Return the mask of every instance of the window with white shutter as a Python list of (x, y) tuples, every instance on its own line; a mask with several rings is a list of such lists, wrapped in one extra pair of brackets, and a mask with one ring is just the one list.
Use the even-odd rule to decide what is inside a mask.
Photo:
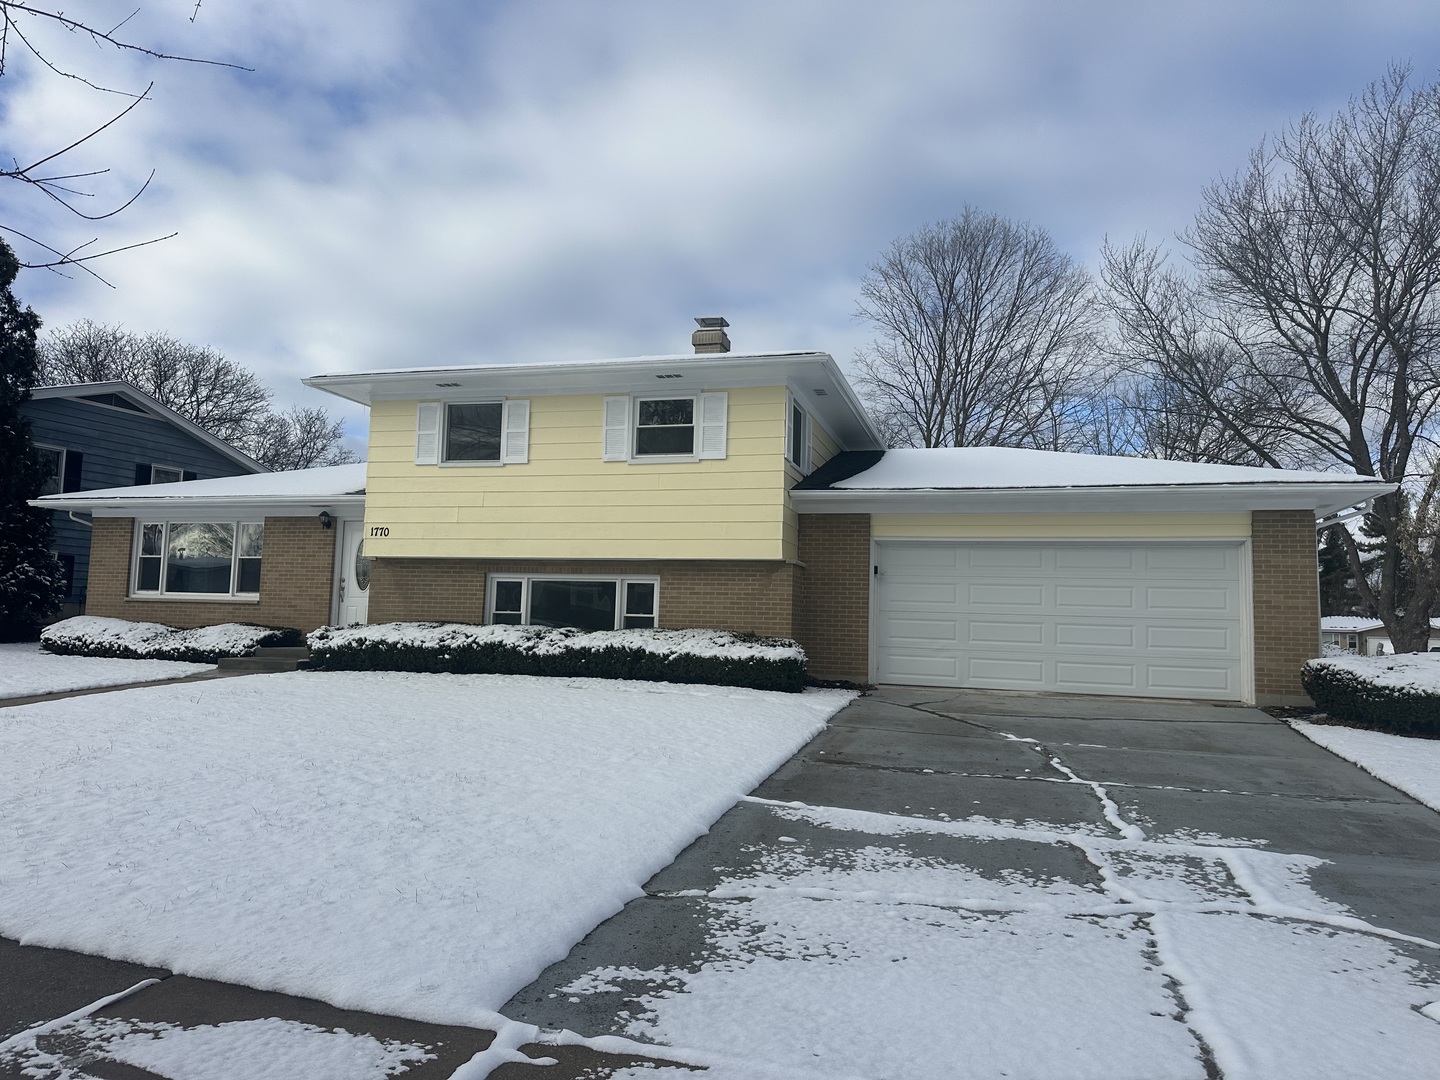
[(603, 410), (603, 449), (602, 458), (606, 461), (625, 461), (629, 459), (630, 447), (630, 398), (626, 396), (605, 398)]
[(417, 405), (415, 464), (430, 465), (439, 464), (439, 434), (441, 411), (440, 404), (435, 402), (422, 402)]
[(700, 428), (698, 455), (701, 459), (725, 459), (727, 451), (727, 430), (728, 396), (725, 392), (703, 393), (699, 396)]
[(530, 403), (526, 400), (511, 400), (505, 402), (503, 421), (503, 440), (501, 458), (502, 464), (520, 464), (528, 462), (528, 440)]

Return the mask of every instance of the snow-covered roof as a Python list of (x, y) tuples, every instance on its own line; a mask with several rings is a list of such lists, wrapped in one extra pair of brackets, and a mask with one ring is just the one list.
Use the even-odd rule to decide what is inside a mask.
[(362, 463), (161, 484), (132, 486), (51, 495), (31, 501), (31, 505), (44, 508), (102, 513), (106, 511), (185, 506), (242, 506), (311, 508), (336, 503), (363, 503), (366, 483), (366, 464)]
[(112, 394), (121, 396), (132, 402), (142, 412), (175, 426), (252, 473), (269, 471), (267, 467), (160, 402), (130, 383), (118, 380), (104, 382), (73, 384), (60, 384), (33, 388), (30, 397), (35, 400), (59, 399), (84, 401)]
[(884, 442), (835, 360), (827, 353), (811, 350), (784, 350), (771, 352), (654, 355), (577, 360), (547, 360), (448, 366), (401, 367), (372, 371), (318, 375), (302, 380), (305, 384), (364, 405), (387, 400), (473, 400), (473, 395), (526, 397), (554, 394), (628, 394), (638, 392), (692, 393), (762, 386), (789, 386), (845, 449), (878, 449)]
[(1322, 616), (1321, 621), (1321, 632), (1361, 632), (1383, 627), (1383, 623), (1377, 619), (1354, 616)]
[(898, 449), (888, 450), (877, 464), (856, 475), (831, 485), (834, 489), (909, 490), (1086, 487), (1106, 487), (1148, 485), (1322, 483), (1377, 483), (1375, 478), (1347, 474), (1208, 464), (1145, 458), (1135, 458), (994, 447)]
[(1394, 484), (1352, 474), (1217, 465), (1177, 461), (992, 447), (891, 449), (882, 453), (839, 455), (791, 491), (795, 507), (802, 512), (870, 512), (874, 513), (1090, 511), (1112, 512), (1173, 511), (1198, 512), (1267, 509), (1310, 509), (1323, 516), (1395, 490)]

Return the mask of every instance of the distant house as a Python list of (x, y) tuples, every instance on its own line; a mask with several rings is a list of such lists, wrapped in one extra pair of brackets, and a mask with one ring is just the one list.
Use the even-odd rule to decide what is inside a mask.
[[(114, 382), (37, 387), (20, 411), (30, 422), (33, 440), (50, 469), (50, 478), (44, 494), (73, 493), (119, 486), (160, 484), (269, 471), (256, 461), (126, 382)], [(64, 614), (76, 614), (85, 610), (92, 534), (88, 518), (56, 510), (53, 515), (55, 531), (54, 549), (65, 569), (68, 583)]]
[[(1367, 656), (1393, 654), (1395, 649), (1382, 622), (1373, 618), (1350, 616), (1326, 616), (1321, 618), (1321, 638), (1322, 644), (1335, 646), (1345, 651)], [(1430, 619), (1431, 630), (1428, 647), (1432, 650), (1440, 649), (1440, 619)]]

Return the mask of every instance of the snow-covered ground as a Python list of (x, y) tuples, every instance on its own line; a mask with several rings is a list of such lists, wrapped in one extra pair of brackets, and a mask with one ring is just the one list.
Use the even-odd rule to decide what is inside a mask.
[(1339, 756), (1348, 760), (1435, 810), (1440, 811), (1440, 740), (1421, 739), (1361, 729), (1295, 721), (1290, 725), (1297, 731)]
[(61, 691), (76, 690), (181, 677), (211, 669), (213, 665), (157, 660), (136, 660), (54, 655), (40, 652), (39, 643), (0, 644), (0, 699), (23, 697)]
[(817, 731), (852, 695), (834, 690), (785, 695), (734, 688), (515, 677), (302, 672), (131, 690), (106, 698), (105, 709), (79, 698), (0, 710), (0, 933), (30, 944), (64, 947), (328, 1001), (340, 1006), (443, 1022), (485, 1025), (496, 1008), (605, 918), (639, 895), (643, 883)]

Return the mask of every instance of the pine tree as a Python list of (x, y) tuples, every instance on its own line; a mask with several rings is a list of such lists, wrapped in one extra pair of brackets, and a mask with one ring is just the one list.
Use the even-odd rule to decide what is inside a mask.
[(20, 269), (17, 257), (4, 241), (0, 239), (0, 641), (32, 640), (43, 622), (56, 611), (63, 597), (63, 572), (57, 559), (49, 550), (53, 531), (49, 512), (29, 507), (26, 500), (39, 496), (45, 480), (44, 469), (31, 440), (29, 423), (19, 412), (21, 404), (28, 399), (36, 377), (36, 338), (41, 320), (31, 308), (21, 306), (10, 289)]
[(1318, 552), (1320, 607), (1322, 616), (1352, 615), (1365, 614), (1363, 600), (1355, 583), (1349, 558), (1338, 532), (1339, 526), (1326, 529)]

